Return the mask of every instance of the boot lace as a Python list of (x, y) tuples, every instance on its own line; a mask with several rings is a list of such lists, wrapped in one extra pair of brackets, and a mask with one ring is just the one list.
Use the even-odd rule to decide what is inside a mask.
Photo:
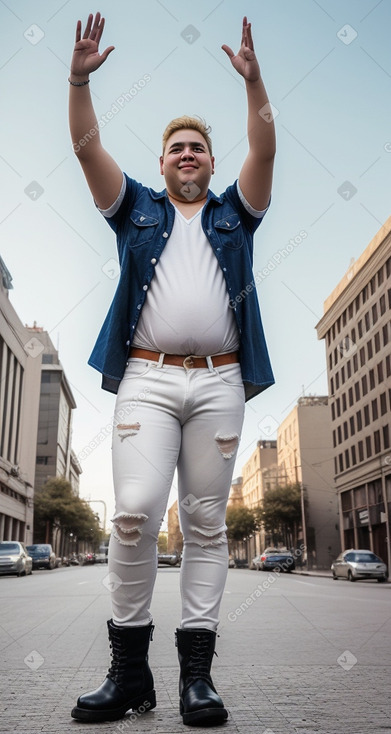
[(114, 681), (118, 685), (120, 685), (124, 677), (127, 660), (127, 656), (126, 651), (121, 643), (120, 639), (113, 635), (110, 641), (111, 656), (112, 656), (111, 664), (107, 674), (107, 677)]
[(187, 667), (186, 686), (199, 679), (204, 679), (212, 688), (213, 685), (210, 673), (211, 662), (210, 657), (210, 649), (208, 639), (201, 636), (196, 636), (193, 641), (192, 647)]

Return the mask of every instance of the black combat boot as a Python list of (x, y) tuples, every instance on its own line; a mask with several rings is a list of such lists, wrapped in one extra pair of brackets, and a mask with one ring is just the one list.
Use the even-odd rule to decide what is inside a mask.
[(123, 717), (127, 711), (132, 709), (141, 713), (153, 709), (156, 705), (156, 701), (153, 677), (148, 662), (148, 651), (154, 628), (153, 624), (137, 627), (116, 627), (110, 619), (107, 623), (112, 657), (111, 665), (105, 680), (97, 690), (81, 695), (71, 713), (73, 718), (88, 722), (114, 721)]
[(180, 713), (183, 718), (183, 723), (188, 725), (213, 726), (222, 723), (228, 718), (228, 714), (213, 684), (210, 673), (215, 645), (216, 633), (209, 629), (176, 629), (176, 643), (180, 665), (179, 693), (180, 697)]

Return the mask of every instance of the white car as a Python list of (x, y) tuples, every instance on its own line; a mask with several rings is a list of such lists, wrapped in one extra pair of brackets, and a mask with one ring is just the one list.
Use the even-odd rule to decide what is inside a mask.
[(14, 574), (18, 576), (25, 576), (31, 574), (33, 562), (31, 557), (28, 553), (24, 544), (18, 541), (0, 541), (0, 574)]
[(388, 578), (388, 572), (386, 564), (377, 556), (372, 552), (368, 550), (360, 550), (350, 549), (341, 553), (336, 560), (332, 563), (331, 568), (334, 580), (341, 578), (345, 578), (353, 582), (359, 579), (377, 579), (378, 582), (385, 582)]

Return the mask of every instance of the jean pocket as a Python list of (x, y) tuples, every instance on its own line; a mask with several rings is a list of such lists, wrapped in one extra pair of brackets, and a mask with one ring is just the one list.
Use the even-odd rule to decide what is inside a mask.
[(153, 362), (144, 359), (136, 358), (130, 358), (127, 363), (124, 375), (122, 379), (127, 381), (136, 378), (145, 376), (152, 369)]
[(222, 382), (233, 387), (244, 387), (242, 377), (240, 365), (239, 363), (232, 363), (234, 364), (223, 365), (215, 369), (215, 371), (219, 378), (221, 382)]

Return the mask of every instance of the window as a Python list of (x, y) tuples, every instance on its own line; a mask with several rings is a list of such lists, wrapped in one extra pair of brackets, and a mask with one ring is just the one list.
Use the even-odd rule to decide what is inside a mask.
[(356, 402), (360, 400), (360, 383), (357, 381), (354, 385), (355, 392), (355, 396)]
[(384, 277), (383, 268), (380, 268), (377, 274), (377, 283), (379, 287), (383, 282)]
[(347, 470), (350, 466), (350, 462), (349, 451), (347, 448), (345, 451), (345, 463)]
[(356, 448), (357, 447), (353, 446), (351, 448), (351, 456), (352, 464), (353, 466), (357, 464), (356, 453)]
[(367, 380), (367, 376), (365, 373), (361, 379), (362, 388), (362, 392), (363, 396), (367, 394), (368, 390)]
[(335, 380), (336, 388), (338, 391), (339, 387), (339, 374), (337, 371), (335, 375)]
[(336, 431), (334, 430), (332, 431), (333, 439), (333, 447), (335, 448), (337, 444), (336, 439)]
[(374, 371), (372, 368), (369, 372), (369, 378), (370, 386), (370, 390), (374, 389), (375, 385), (375, 380)]
[(384, 293), (380, 298), (379, 302), (380, 310), (380, 314), (382, 315), (385, 313), (386, 309), (386, 301)]
[(376, 289), (376, 276), (373, 276), (370, 281), (370, 294), (373, 295)]
[(380, 453), (381, 449), (380, 440), (380, 431), (378, 430), (374, 432), (374, 453), (376, 454)]
[(363, 304), (365, 303), (368, 297), (368, 286), (365, 286), (362, 291), (361, 293), (362, 295), (362, 300)]
[(334, 378), (330, 378), (330, 392), (332, 396), (334, 393)]
[(388, 298), (388, 306), (391, 310), (391, 288), (389, 288), (387, 292)]
[(360, 295), (358, 295), (355, 299), (355, 313), (357, 314), (358, 310), (359, 312), (360, 304)]
[(370, 338), (369, 341), (367, 343), (367, 350), (368, 360), (372, 358), (373, 354), (372, 344), (372, 340)]
[(358, 330), (358, 333), (360, 340), (362, 337), (363, 332), (362, 327), (362, 320), (361, 318), (358, 322), (357, 326)]
[(347, 318), (347, 313), (346, 309), (345, 309), (342, 315), (342, 326), (346, 326)]
[(373, 401), (372, 399), (372, 419), (373, 421), (377, 420), (378, 416), (378, 411), (377, 400), (376, 397)]
[(365, 322), (365, 328), (367, 332), (370, 330), (370, 324), (369, 311), (365, 314), (364, 318)]
[(355, 429), (354, 418), (352, 415), (349, 420), (350, 428), (350, 435), (353, 436), (355, 435)]
[(364, 454), (363, 445), (363, 441), (359, 441), (358, 443), (358, 447), (359, 459), (360, 462), (364, 460)]
[(390, 277), (391, 273), (391, 257), (387, 259), (386, 264), (385, 262), (386, 276), (387, 278)]
[(339, 465), (339, 471), (342, 472), (343, 472), (344, 469), (343, 464), (343, 457), (342, 453), (338, 455)]
[(366, 452), (367, 458), (370, 458), (372, 456), (371, 437), (372, 436), (367, 436), (365, 440), (366, 446)]
[(360, 365), (361, 367), (365, 365), (365, 349), (363, 346), (360, 350), (359, 354), (360, 358)]
[(348, 391), (349, 408), (350, 406), (351, 408), (354, 402), (353, 392), (353, 388), (351, 386)]
[(332, 419), (334, 422), (335, 418), (335, 404), (334, 401), (331, 405), (331, 411)]
[(384, 380), (383, 371), (383, 365), (381, 361), (377, 366), (377, 370), (378, 380), (379, 383), (383, 381)]
[(352, 361), (348, 360), (347, 365), (347, 377), (350, 378), (351, 376), (351, 362)]
[(369, 408), (369, 404), (365, 405), (363, 410), (364, 412), (364, 425), (367, 426), (369, 425), (370, 421)]
[(338, 440), (338, 444), (341, 444), (342, 442), (342, 433), (341, 426), (338, 426), (337, 430)]
[(342, 393), (342, 411), (345, 412), (347, 408), (346, 397), (346, 393)]
[(380, 395), (380, 409), (381, 415), (383, 415), (387, 413), (387, 405), (386, 394), (385, 392)]
[(337, 398), (336, 403), (337, 418), (338, 417), (340, 417), (341, 413), (340, 402), (340, 398)]
[(386, 371), (387, 377), (390, 377), (391, 375), (391, 355), (387, 355), (386, 358)]
[(361, 410), (359, 410), (356, 414), (357, 429), (359, 432), (362, 428), (362, 419)]
[(384, 449), (386, 449), (390, 448), (389, 428), (388, 424), (382, 427), (383, 435), (383, 439)]
[(381, 333), (377, 332), (374, 337), (374, 341), (375, 351), (377, 354), (380, 350), (380, 334)]
[(345, 382), (345, 368), (346, 367), (342, 366), (341, 371), (341, 383), (344, 384)]
[[(382, 329), (383, 341), (383, 346), (385, 346), (388, 344), (389, 340), (389, 324), (385, 324)], [(380, 348), (380, 337), (379, 339), (379, 350)]]
[(377, 322), (378, 318), (377, 304), (374, 304), (372, 307), (372, 323), (374, 324)]
[(348, 309), (348, 317), (350, 321), (353, 317), (353, 303), (350, 303)]
[(357, 372), (358, 368), (358, 361), (357, 354), (354, 354), (353, 357), (353, 371), (356, 372)]
[(343, 425), (344, 439), (345, 440), (349, 439), (348, 438), (348, 425), (347, 421), (344, 421)]

